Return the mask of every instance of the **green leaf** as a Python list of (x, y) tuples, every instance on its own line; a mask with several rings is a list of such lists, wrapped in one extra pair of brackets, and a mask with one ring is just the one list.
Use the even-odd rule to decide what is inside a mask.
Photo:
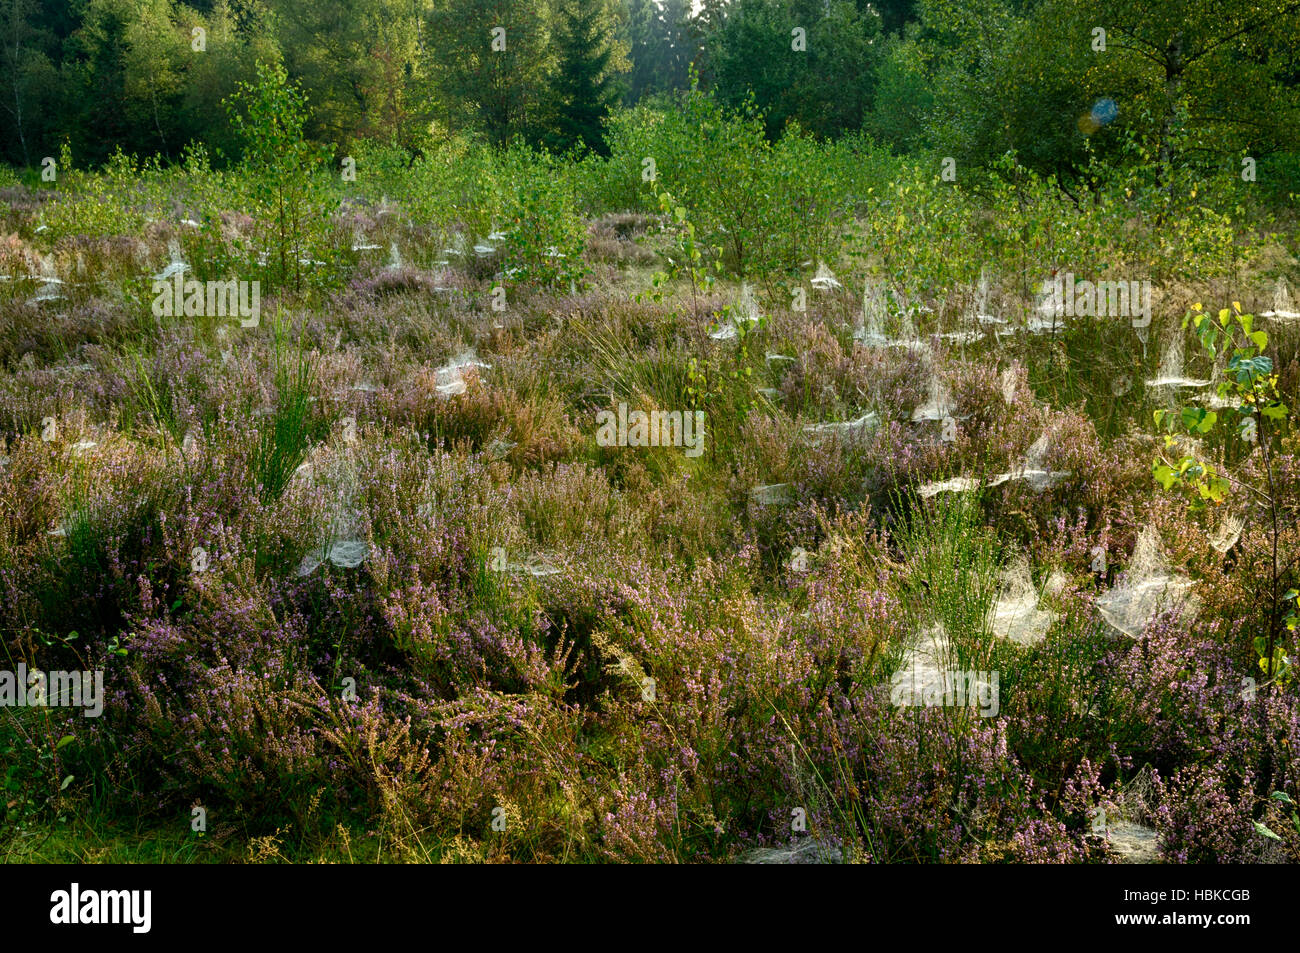
[(1249, 356), (1239, 352), (1229, 361), (1228, 370), (1236, 372), (1237, 383), (1244, 384), (1249, 384), (1252, 377), (1261, 377), (1270, 374), (1274, 368), (1271, 358), (1263, 355)]
[(1268, 341), (1268, 336), (1267, 332), (1261, 330), (1248, 334), (1249, 339), (1254, 342), (1259, 350), (1262, 351), (1267, 347)]
[(1272, 420), (1281, 420), (1285, 418), (1287, 411), (1287, 406), (1279, 401), (1275, 401), (1261, 409), (1261, 414), (1266, 418)]
[(74, 775), (69, 775), (63, 779), (59, 790), (62, 791), (66, 789), (70, 785), (74, 779)]
[(1294, 803), (1291, 797), (1286, 792), (1280, 791), (1275, 791), (1269, 796), (1273, 799), (1278, 800), (1284, 803), (1290, 804)]
[(76, 739), (71, 735), (66, 735), (61, 738), (56, 745), (54, 750), (57, 751), (61, 749)]
[(1167, 465), (1158, 462), (1153, 465), (1153, 478), (1160, 484), (1165, 491), (1170, 490), (1177, 479), (1177, 477), (1173, 469)]
[(1261, 822), (1256, 821), (1254, 824), (1255, 830), (1262, 835), (1275, 840), (1281, 841), (1283, 839), (1271, 830)]
[(1213, 411), (1207, 411), (1202, 417), (1196, 428), (1202, 434), (1208, 433), (1217, 420), (1217, 413)]

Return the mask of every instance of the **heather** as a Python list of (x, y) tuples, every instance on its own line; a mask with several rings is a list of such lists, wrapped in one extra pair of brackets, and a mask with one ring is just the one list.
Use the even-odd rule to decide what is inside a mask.
[[(819, 140), (794, 127), (771, 141), (761, 118), (692, 89), (670, 111), (638, 106), (610, 120), (608, 156), (567, 157), (451, 137), (421, 153), (360, 141), (352, 180), (302, 136), (303, 107), (282, 74), (266, 71), (244, 93), (262, 150), (225, 169), (198, 147), (170, 165), (120, 154), (92, 169), (65, 150), (54, 184), (18, 171), (3, 192), (0, 253), (0, 641), (8, 667), (104, 671), (103, 716), (53, 706), (0, 709), (0, 844), (7, 859), (738, 862), (1109, 862), (1124, 859), (1123, 824), (1153, 832), (1145, 862), (1293, 862), (1300, 853), (1300, 688), (1293, 676), (1300, 456), (1293, 427), (1300, 335), (1287, 288), (1300, 281), (1293, 210), (1273, 208), (1232, 169), (1090, 164), (1085, 201), (1014, 156), (946, 182), (939, 153), (901, 156), (863, 136)], [(1152, 317), (1044, 314), (1042, 287), (1063, 275), (1151, 282)], [(258, 281), (261, 316), (157, 314), (155, 279), (172, 268), (186, 279)], [(619, 407), (704, 414), (704, 450), (599, 443), (597, 414)], [(996, 674), (996, 705), (899, 703), (899, 672)]]

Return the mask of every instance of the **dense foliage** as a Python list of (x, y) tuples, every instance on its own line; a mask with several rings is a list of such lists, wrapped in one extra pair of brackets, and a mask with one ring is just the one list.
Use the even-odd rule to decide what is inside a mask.
[[(1271, 861), (1300, 859), (1300, 680), (1294, 678), (1300, 598), (1300, 317), (1287, 289), (1300, 287), (1294, 10), (1282, 0), (1258, 3), (959, 0), (703, 3), (529, 2), (2, 0), (3, 58), (0, 249), (0, 670), (101, 671), (103, 712), (0, 701), (0, 853), (10, 859), (496, 860)], [(996, 705), (900, 703), (897, 678), (941, 653), (944, 664), (997, 679)], [(612, 445), (597, 422), (621, 409), (701, 420), (695, 445)], [(258, 314), (206, 306), (223, 283), (258, 288)], [(1124, 301), (1122, 314), (1076, 306)]]
[(867, 132), (900, 152), (929, 147), (964, 164), (985, 164), (1013, 150), (1028, 167), (1064, 178), (1085, 167), (1092, 152), (1116, 155), (1131, 138), (1164, 158), (1227, 167), (1246, 155), (1294, 174), (1300, 143), (1300, 5), (1294, 0), (1173, 0), (1156, 5), (1126, 0), (709, 0), (693, 14), (686, 0), (197, 0), (4, 0), (0, 5), (0, 111), (0, 160), (33, 167), (67, 141), (81, 163), (100, 164), (116, 150), (176, 158), (196, 139), (215, 157), (238, 158), (241, 147), (221, 102), (263, 64), (282, 65), (314, 107), (309, 136), (349, 154), (357, 139), (375, 139), (417, 153), (449, 132), (482, 136), (492, 144), (526, 143), (562, 152), (575, 144), (603, 151), (601, 123), (614, 101), (629, 105), (698, 85), (733, 109), (752, 101), (771, 140), (793, 123), (821, 139)]

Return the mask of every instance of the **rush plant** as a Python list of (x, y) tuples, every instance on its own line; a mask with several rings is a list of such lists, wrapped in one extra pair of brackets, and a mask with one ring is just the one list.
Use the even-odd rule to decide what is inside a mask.
[(315, 369), (309, 356), (300, 347), (290, 356), (285, 340), (286, 330), (282, 321), (277, 318), (274, 329), (274, 375), (276, 403), (272, 414), (259, 431), (252, 469), (264, 500), (275, 500), (282, 494), (296, 470), (306, 458), (310, 443), (311, 394), (315, 379)]

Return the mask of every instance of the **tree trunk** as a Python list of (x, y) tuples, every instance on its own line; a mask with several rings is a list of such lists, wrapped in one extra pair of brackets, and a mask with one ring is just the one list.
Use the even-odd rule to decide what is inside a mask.
[(1183, 60), (1183, 38), (1181, 32), (1176, 32), (1167, 44), (1164, 61), (1165, 75), (1166, 109), (1160, 137), (1158, 177), (1163, 180), (1162, 184), (1170, 201), (1174, 199), (1172, 165), (1174, 157), (1172, 141), (1175, 129), (1186, 65)]

